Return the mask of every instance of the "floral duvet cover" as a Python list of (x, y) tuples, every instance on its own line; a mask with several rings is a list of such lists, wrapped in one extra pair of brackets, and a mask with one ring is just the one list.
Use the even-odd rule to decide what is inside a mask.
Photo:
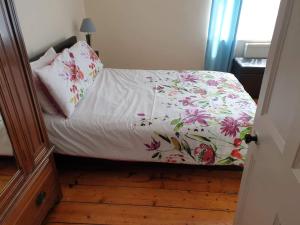
[(251, 132), (256, 106), (254, 102), (242, 86), (232, 74), (218, 72), (204, 71), (185, 71), (181, 72), (167, 72), (165, 76), (161, 76), (158, 80), (150, 76), (146, 77), (146, 82), (150, 84), (160, 98), (164, 99), (160, 105), (165, 113), (164, 117), (150, 117), (142, 112), (138, 114), (140, 117), (140, 122), (135, 126), (150, 128), (162, 122), (169, 125), (169, 132), (163, 132), (153, 129), (153, 132), (148, 142), (144, 143), (146, 151), (152, 152), (152, 158), (161, 161), (173, 163), (188, 163), (208, 165), (231, 165), (231, 164), (243, 166), (247, 149), (247, 145), (245, 142), (245, 135)]
[(58, 151), (65, 154), (111, 159), (207, 165), (238, 165), (243, 166), (248, 147), (244, 140), (246, 134), (250, 133), (253, 125), (253, 121), (256, 109), (256, 104), (238, 81), (232, 74), (219, 72), (205, 71), (156, 71), (103, 69), (96, 79), (93, 89), (78, 107), (71, 119), (67, 120), (46, 116), (46, 122), (51, 141), (58, 146)]

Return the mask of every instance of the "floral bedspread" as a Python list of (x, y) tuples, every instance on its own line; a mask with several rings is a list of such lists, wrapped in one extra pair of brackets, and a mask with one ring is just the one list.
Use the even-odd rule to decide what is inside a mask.
[(149, 85), (155, 91), (156, 107), (154, 115), (149, 115), (143, 112), (138, 112), (139, 122), (135, 124), (135, 129), (139, 130), (144, 129), (151, 129), (153, 131), (144, 144), (145, 151), (151, 152), (152, 160), (156, 161), (174, 163), (196, 164), (209, 165), (238, 165), (243, 166), (247, 149), (247, 145), (244, 140), (246, 134), (250, 134), (256, 109), (256, 104), (242, 86), (232, 74), (218, 72), (204, 71), (170, 71), (159, 77), (155, 76), (148, 76), (144, 78), (144, 82)]
[(154, 70), (126, 70), (105, 68), (100, 71), (91, 89), (84, 99), (79, 103), (71, 117), (67, 119), (59, 116), (46, 115), (45, 119), (50, 139), (56, 146), (56, 151), (63, 154), (118, 160), (162, 162), (204, 165), (243, 165), (247, 148), (244, 138), (251, 130), (256, 109), (256, 104), (233, 75), (228, 73), (204, 71), (176, 71)]

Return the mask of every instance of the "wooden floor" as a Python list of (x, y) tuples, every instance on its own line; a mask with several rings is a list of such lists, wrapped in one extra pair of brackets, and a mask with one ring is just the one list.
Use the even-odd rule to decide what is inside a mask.
[(73, 164), (67, 163), (62, 160), (58, 164), (60, 179), (64, 196), (62, 200), (51, 212), (44, 223), (48, 225), (83, 224), (146, 225), (227, 225), (232, 224), (237, 202), (237, 197), (241, 176), (241, 171), (215, 169), (211, 170), (190, 166), (156, 164), (124, 163), (118, 162), (114, 163), (96, 160), (74, 160)]

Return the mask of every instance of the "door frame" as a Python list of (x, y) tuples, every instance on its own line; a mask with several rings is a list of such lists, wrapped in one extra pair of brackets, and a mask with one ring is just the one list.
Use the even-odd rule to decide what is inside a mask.
[[(281, 59), (282, 53), (286, 38), (288, 29), (290, 23), (294, 1), (295, 0), (281, 0), (277, 18), (270, 49), (261, 89), (266, 91), (261, 91), (260, 93), (256, 115), (256, 117), (261, 116), (265, 114), (268, 110), (269, 105), (271, 96), (275, 83), (276, 78), (278, 73), (279, 64)], [(248, 152), (244, 170), (241, 182), (241, 187), (244, 187), (243, 190), (240, 190), (238, 202), (237, 209), (234, 221), (234, 225), (240, 225), (241, 213), (245, 207), (247, 198), (249, 191), (249, 180), (251, 172), (254, 167), (254, 154), (253, 150), (256, 149), (250, 147)], [(273, 136), (276, 137), (276, 145), (284, 147), (285, 143), (281, 136), (277, 133), (275, 129), (271, 129), (274, 131)], [(253, 131), (253, 135), (255, 132), (255, 125)], [(254, 123), (258, 120), (255, 118)]]

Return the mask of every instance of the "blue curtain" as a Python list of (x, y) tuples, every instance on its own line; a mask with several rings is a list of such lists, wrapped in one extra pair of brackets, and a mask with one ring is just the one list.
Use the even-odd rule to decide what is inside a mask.
[(241, 8), (242, 4), (242, 0), (212, 0), (211, 14), (210, 18), (208, 36), (206, 51), (205, 60), (205, 69), (208, 70), (221, 71), (226, 72), (230, 70), (234, 52), (237, 31)]

